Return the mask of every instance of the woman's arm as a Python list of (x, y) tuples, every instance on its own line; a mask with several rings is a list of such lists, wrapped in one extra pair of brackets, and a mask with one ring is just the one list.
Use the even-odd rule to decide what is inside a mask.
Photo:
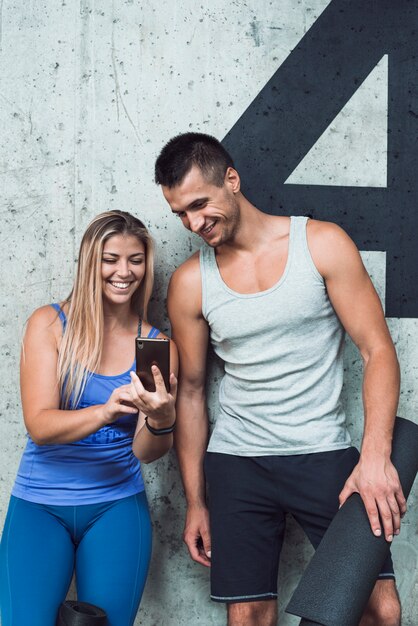
[(58, 346), (62, 332), (61, 323), (54, 309), (48, 305), (35, 311), (29, 319), (22, 345), (20, 376), (22, 405), (25, 424), (29, 434), (34, 442), (39, 445), (68, 443), (81, 440), (122, 415), (135, 413), (138, 409), (120, 403), (129, 400), (128, 386), (120, 387), (113, 392), (106, 404), (78, 410), (59, 410), (60, 394), (57, 377)]
[(156, 386), (156, 392), (147, 392), (134, 372), (131, 372), (132, 381), (130, 390), (131, 400), (140, 411), (137, 427), (132, 446), (133, 452), (142, 463), (149, 463), (163, 456), (173, 445), (173, 433), (154, 435), (145, 425), (145, 415), (149, 425), (153, 429), (159, 429), (170, 428), (175, 422), (176, 417), (175, 406), (177, 387), (178, 360), (177, 349), (173, 341), (170, 341), (170, 393), (166, 391), (163, 378), (158, 368), (152, 369)]

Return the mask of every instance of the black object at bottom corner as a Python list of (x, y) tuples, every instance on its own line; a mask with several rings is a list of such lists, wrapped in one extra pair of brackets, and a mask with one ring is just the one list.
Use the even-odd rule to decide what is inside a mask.
[(57, 617), (56, 626), (108, 626), (108, 622), (106, 612), (101, 608), (91, 604), (83, 602), (73, 601), (67, 600), (60, 606)]

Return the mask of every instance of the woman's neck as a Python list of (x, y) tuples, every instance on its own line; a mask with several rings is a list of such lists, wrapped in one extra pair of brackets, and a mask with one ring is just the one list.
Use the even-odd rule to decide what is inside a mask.
[(131, 309), (131, 303), (129, 302), (120, 305), (116, 305), (105, 301), (103, 302), (104, 324), (105, 329), (113, 329), (118, 327), (123, 328), (129, 328), (134, 323), (138, 323), (138, 316)]

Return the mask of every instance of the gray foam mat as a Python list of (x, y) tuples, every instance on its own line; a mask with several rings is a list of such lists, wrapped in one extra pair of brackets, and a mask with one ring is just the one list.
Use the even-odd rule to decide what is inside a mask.
[[(363, 503), (359, 494), (353, 494), (339, 510), (328, 529), (303, 575), (286, 609), (288, 613), (303, 617), (300, 626), (357, 626), (374, 586), (377, 577), (388, 554), (390, 546), (383, 536), (377, 538), (373, 535)], [(408, 497), (418, 470), (418, 425), (408, 420), (397, 417), (395, 425), (392, 452), (392, 461), (398, 472), (405, 497)]]

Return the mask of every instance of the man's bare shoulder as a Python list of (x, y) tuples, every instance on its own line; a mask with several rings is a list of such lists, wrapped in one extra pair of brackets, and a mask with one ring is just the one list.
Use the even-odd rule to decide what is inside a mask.
[(202, 315), (202, 290), (199, 256), (198, 251), (175, 270), (170, 280), (167, 301), (170, 319), (173, 321), (178, 315), (187, 316), (194, 319), (200, 319)]
[(341, 227), (334, 223), (325, 221), (310, 219), (307, 225), (307, 236), (309, 249), (315, 264), (319, 272), (324, 276), (328, 273), (329, 268), (338, 264), (350, 263), (359, 258), (359, 254), (356, 246), (350, 237)]
[(307, 230), (309, 238), (313, 241), (318, 239), (323, 242), (332, 243), (335, 239), (339, 244), (342, 240), (346, 239), (351, 241), (347, 234), (340, 226), (335, 223), (331, 222), (313, 219), (309, 219), (307, 223)]
[(200, 287), (201, 279), (199, 255), (199, 251), (197, 251), (176, 269), (173, 273), (170, 280), (170, 290), (175, 289), (187, 289)]

